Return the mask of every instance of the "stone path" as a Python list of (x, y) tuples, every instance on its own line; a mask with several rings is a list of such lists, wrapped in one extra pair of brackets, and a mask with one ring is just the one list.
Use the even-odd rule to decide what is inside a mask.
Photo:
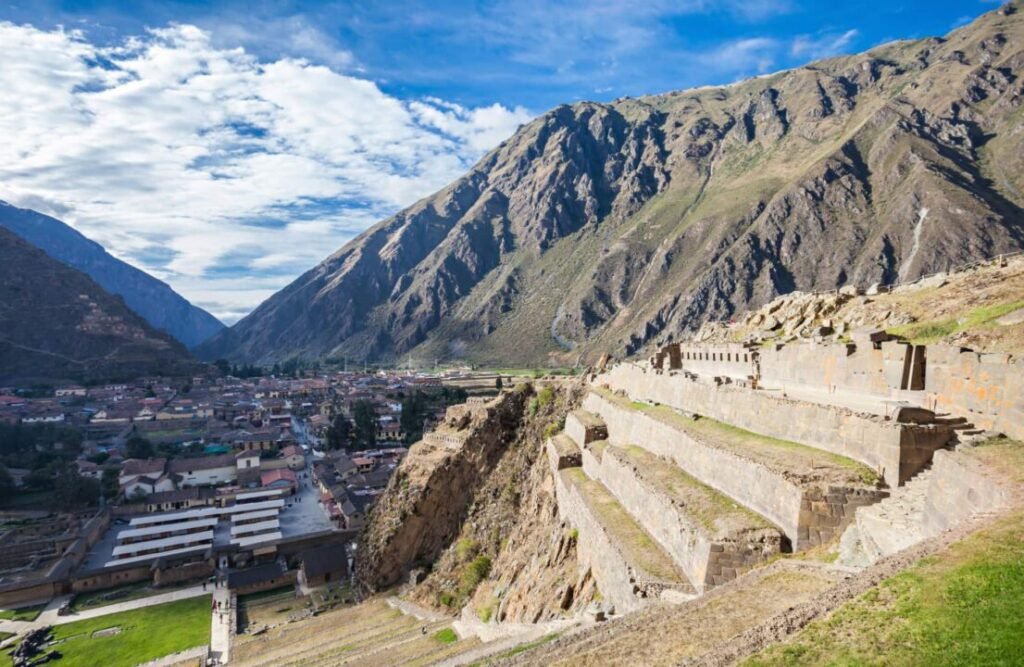
[(210, 656), (215, 660), (215, 664), (227, 664), (230, 659), (231, 640), (235, 629), (237, 600), (227, 588), (217, 588), (213, 595), (213, 600), (218, 609), (212, 612), (211, 625)]
[(432, 622), (436, 622), (451, 618), (415, 603), (393, 596), (386, 599), (387, 604), (391, 607), (402, 611), (404, 614), (412, 616), (420, 620), (426, 620)]

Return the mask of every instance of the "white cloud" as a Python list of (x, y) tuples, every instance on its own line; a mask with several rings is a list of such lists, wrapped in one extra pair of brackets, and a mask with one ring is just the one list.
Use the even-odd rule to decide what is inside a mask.
[(713, 50), (696, 55), (700, 65), (710, 72), (734, 74), (744, 76), (767, 73), (774, 67), (779, 48), (779, 42), (773, 38), (757, 37), (726, 42)]
[[(404, 101), (385, 94), (373, 82), (335, 71), (353, 63), (350, 53), (337, 51), (315, 31), (290, 35), (297, 50), (322, 53), (317, 62), (334, 63), (334, 69), (292, 57), (264, 63), (240, 48), (216, 46), (209, 33), (188, 25), (170, 25), (110, 47), (93, 44), (82, 33), (0, 23), (0, 39), (6, 54), (0, 69), (0, 137), (0, 198), (58, 215), (120, 256), (166, 280), (186, 296), (230, 321), (379, 218), (445, 185), (530, 117), (524, 109), (495, 105), (470, 109), (435, 99)], [(223, 269), (236, 259), (248, 277)]]
[(790, 50), (791, 55), (798, 58), (819, 59), (834, 56), (846, 52), (859, 35), (857, 29), (851, 29), (839, 34), (831, 33), (825, 34), (815, 37), (804, 35), (794, 38)]

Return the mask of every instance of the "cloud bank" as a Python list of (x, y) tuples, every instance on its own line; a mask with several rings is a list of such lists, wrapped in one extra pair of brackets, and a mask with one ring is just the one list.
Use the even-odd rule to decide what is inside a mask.
[[(469, 108), (439, 99), (400, 100), (383, 92), (374, 82), (338, 71), (352, 63), (352, 55), (339, 51), (326, 67), (293, 56), (263, 62), (244, 50), (215, 45), (210, 33), (190, 25), (171, 25), (110, 45), (96, 45), (82, 32), (0, 23), (0, 43), (6, 47), (0, 70), (0, 137), (0, 198), (62, 218), (116, 254), (172, 284), (182, 294), (230, 323), (375, 221), (447, 184), (531, 117), (527, 110), (497, 105)], [(301, 33), (293, 38), (308, 42), (313, 36)]]

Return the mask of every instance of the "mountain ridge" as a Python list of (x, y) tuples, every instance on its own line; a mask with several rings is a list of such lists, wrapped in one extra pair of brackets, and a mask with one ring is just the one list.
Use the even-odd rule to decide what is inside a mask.
[(723, 320), (788, 292), (905, 281), (977, 259), (1024, 248), (1024, 164), (1021, 125), (1024, 26), (1016, 2), (942, 38), (902, 41), (736, 84), (600, 103), (561, 105), (525, 125), (453, 184), (374, 226), (196, 351), (202, 356), (266, 362), (298, 356), (380, 360), (454, 358), (494, 364), (569, 363), (607, 351), (625, 356), (696, 330), (706, 320)]
[(121, 297), (109, 294), (86, 274), (60, 262), (7, 229), (0, 228), (0, 382), (43, 383), (66, 381), (84, 382), (133, 379), (145, 375), (190, 375), (202, 371), (201, 365), (192, 358), (182, 344), (164, 332), (156, 330), (126, 305)]
[(164, 330), (191, 349), (225, 327), (212, 315), (189, 302), (162, 281), (108, 253), (105, 248), (60, 220), (33, 210), (16, 207), (0, 200), (0, 224), (61, 262), (87, 274), (108, 292), (122, 296), (129, 307), (157, 329)]

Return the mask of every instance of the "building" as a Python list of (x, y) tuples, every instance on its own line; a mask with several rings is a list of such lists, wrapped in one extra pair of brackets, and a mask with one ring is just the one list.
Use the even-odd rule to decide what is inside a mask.
[(282, 457), (286, 460), (288, 468), (292, 470), (302, 470), (305, 466), (305, 457), (301, 448), (295, 445), (288, 445), (282, 452)]
[(295, 472), (286, 468), (263, 471), (260, 477), (261, 486), (264, 488), (277, 489), (285, 489), (293, 493), (297, 488), (298, 482)]
[(300, 557), (299, 581), (305, 588), (313, 588), (339, 582), (347, 582), (349, 575), (349, 564), (345, 544), (327, 544), (303, 552)]
[(185, 487), (192, 486), (213, 486), (235, 482), (237, 478), (237, 469), (235, 456), (231, 454), (213, 456), (175, 459), (168, 464), (168, 471), (181, 477), (180, 485)]
[(246, 569), (229, 572), (227, 576), (227, 584), (229, 589), (236, 594), (245, 594), (291, 585), (295, 582), (293, 577), (283, 570), (280, 564), (274, 562)]

